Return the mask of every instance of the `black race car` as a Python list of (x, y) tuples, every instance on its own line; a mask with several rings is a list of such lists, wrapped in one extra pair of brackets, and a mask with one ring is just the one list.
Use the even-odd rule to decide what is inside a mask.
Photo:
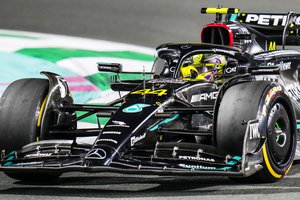
[[(120, 80), (121, 65), (114, 63), (98, 63), (100, 73), (111, 72), (117, 73), (111, 78), (110, 87), (116, 91), (130, 91), (125, 95), (106, 105), (84, 105), (74, 104), (67, 84), (61, 76), (48, 72), (41, 72), (49, 79), (24, 79), (13, 82), (2, 95), (0, 102), (0, 141), (1, 155), (0, 170), (12, 178), (28, 181), (48, 181), (58, 178), (62, 173), (74, 171), (87, 172), (111, 172), (172, 175), (218, 175), (227, 176), (237, 181), (258, 182), (273, 182), (281, 179), (287, 174), (295, 158), (300, 158), (300, 87), (299, 83), (300, 69), (300, 52), (293, 50), (285, 50), (286, 45), (299, 45), (299, 16), (292, 12), (279, 14), (238, 13), (238, 9), (226, 8), (203, 8), (202, 13), (216, 13), (216, 22), (205, 26), (201, 32), (201, 43), (183, 43), (163, 44), (157, 48), (157, 56), (151, 73), (143, 73), (145, 77), (150, 76), (150, 79), (134, 80)], [(94, 129), (85, 129), (77, 128), (77, 121), (94, 114), (98, 118), (109, 118), (107, 124)], [(76, 111), (86, 111), (85, 115), (77, 116)], [(276, 44), (282, 46), (282, 50), (277, 50)]]

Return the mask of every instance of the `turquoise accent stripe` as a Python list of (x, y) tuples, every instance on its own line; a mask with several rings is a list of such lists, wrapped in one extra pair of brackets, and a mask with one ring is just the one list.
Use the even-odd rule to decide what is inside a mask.
[(219, 168), (220, 171), (227, 171), (233, 168), (231, 167), (222, 167), (224, 168)]
[(299, 129), (300, 129), (300, 124), (297, 124), (296, 128)]
[(165, 119), (161, 121), (151, 128), (147, 130), (151, 131), (154, 131), (158, 129), (158, 128), (161, 124), (165, 124), (170, 122), (178, 118), (179, 116), (179, 114), (174, 115), (173, 117)]
[(231, 14), (230, 21), (235, 21), (238, 15), (236, 14)]
[(235, 156), (231, 158), (233, 159), (229, 162), (227, 164), (231, 166), (222, 167), (224, 168), (219, 168), (219, 170), (226, 171), (232, 169), (232, 167), (238, 163), (242, 158), (239, 156)]
[(243, 158), (239, 156), (235, 156), (231, 159), (237, 160), (235, 161), (239, 161)]
[[(14, 158), (14, 151), (11, 152), (7, 155), (9, 156), (6, 161), (13, 160)], [(12, 162), (7, 162), (3, 165), (5, 166), (9, 166), (13, 164)]]
[(226, 164), (230, 165), (234, 165), (238, 163), (239, 160), (240, 162), (241, 158), (240, 156), (234, 156), (231, 161)]

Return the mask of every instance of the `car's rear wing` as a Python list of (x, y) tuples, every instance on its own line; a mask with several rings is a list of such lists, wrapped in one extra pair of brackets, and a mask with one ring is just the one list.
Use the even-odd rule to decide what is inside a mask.
[[(300, 45), (300, 34), (299, 30), (300, 26), (300, 15), (293, 12), (290, 12), (286, 14), (260, 13), (241, 13), (236, 16), (235, 20), (236, 20), (244, 24), (263, 36), (265, 36), (279, 45)], [(230, 19), (235, 19), (233, 14)]]
[[(257, 36), (259, 41), (265, 41), (268, 45), (282, 45), (283, 47), (286, 45), (300, 45), (300, 14), (295, 14), (297, 13), (291, 11), (287, 13), (283, 14), (275, 13), (249, 13), (239, 12), (239, 9), (235, 8), (202, 8), (201, 11), (202, 14), (216, 14), (216, 18), (215, 23), (223, 23), (227, 24), (231, 22), (239, 22), (242, 26), (246, 27), (249, 31)], [(222, 22), (222, 15), (225, 15), (225, 22)], [(239, 33), (240, 36), (244, 34), (246, 33)], [(269, 49), (277, 49), (272, 47)], [(259, 42), (262, 46), (261, 42)]]

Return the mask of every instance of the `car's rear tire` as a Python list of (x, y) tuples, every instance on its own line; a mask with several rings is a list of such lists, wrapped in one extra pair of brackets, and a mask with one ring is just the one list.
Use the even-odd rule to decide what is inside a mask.
[(2, 95), (0, 102), (0, 149), (3, 150), (3, 149), (8, 153), (13, 150), (19, 149), (23, 146), (32, 142), (39, 140), (40, 132), (40, 123), (41, 117), (43, 113), (49, 86), (48, 80), (44, 79), (21, 79), (16, 81), (9, 85)]
[(259, 119), (259, 129), (260, 135), (266, 137), (266, 141), (262, 149), (263, 161), (262, 165), (263, 169), (251, 176), (243, 178), (232, 178), (239, 182), (274, 182), (282, 179), (289, 170), (292, 164), (295, 153), (296, 145), (296, 127), (294, 111), (290, 100), (281, 86), (275, 83), (263, 82), (248, 82), (238, 84), (231, 87), (226, 91), (220, 104), (218, 112), (216, 130), (216, 143), (219, 148), (236, 155), (242, 156), (243, 148), (243, 143), (248, 121), (251, 120)]

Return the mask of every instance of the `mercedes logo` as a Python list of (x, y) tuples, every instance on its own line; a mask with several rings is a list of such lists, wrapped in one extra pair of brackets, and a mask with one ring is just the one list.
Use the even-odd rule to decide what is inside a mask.
[(101, 159), (101, 160), (106, 158), (106, 153), (103, 149), (99, 148), (100, 149), (93, 149), (87, 153), (86, 157), (84, 158), (91, 159)]
[(181, 48), (182, 49), (187, 49), (191, 48), (191, 45), (189, 44), (184, 44), (186, 45), (182, 45)]

